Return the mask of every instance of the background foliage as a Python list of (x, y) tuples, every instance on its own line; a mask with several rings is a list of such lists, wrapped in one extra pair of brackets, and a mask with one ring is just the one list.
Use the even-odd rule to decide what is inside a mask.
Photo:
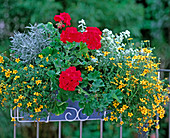
[[(0, 0), (0, 53), (6, 50), (8, 54), (8, 49), (10, 44), (9, 40), (9, 36), (12, 36), (14, 31), (18, 31), (23, 32), (26, 25), (37, 23), (46, 23), (50, 21), (54, 22), (53, 18), (55, 14), (59, 14), (61, 12), (68, 12), (72, 18), (72, 22), (73, 26), (77, 26), (77, 21), (82, 18), (88, 23), (87, 26), (95, 26), (100, 28), (101, 30), (105, 28), (111, 29), (114, 33), (122, 31), (126, 29), (130, 30), (131, 33), (134, 38), (139, 41), (143, 39), (147, 39), (151, 40), (151, 46), (156, 48), (155, 52), (161, 59), (161, 68), (170, 68), (170, 25), (170, 0), (103, 0), (71, 0), (27, 0)], [(1, 118), (0, 120), (1, 124), (0, 128), (0, 132), (2, 138), (12, 137), (12, 126), (8, 114), (10, 113), (0, 112)], [(83, 134), (87, 135), (86, 137), (94, 136), (98, 137), (99, 133), (99, 123), (94, 121), (90, 122), (86, 122), (84, 126)], [(79, 127), (77, 122), (72, 124), (68, 123), (64, 123), (64, 127), (68, 129), (63, 129), (63, 137), (78, 137), (78, 129)], [(34, 137), (35, 127), (25, 126), (22, 129), (19, 127), (18, 137)], [(115, 135), (118, 134), (118, 128), (109, 126), (109, 124), (105, 123), (104, 137), (119, 137)], [(56, 137), (56, 130), (57, 128), (55, 123), (53, 124), (49, 123), (51, 127), (48, 127), (48, 131), (44, 131), (46, 127), (42, 126), (41, 130), (44, 137), (49, 133), (48, 137)], [(127, 129), (124, 128), (124, 132), (127, 133), (125, 136), (131, 137), (132, 133)], [(161, 132), (161, 137), (166, 137), (166, 132)], [(27, 131), (32, 133), (32, 136), (28, 134), (22, 133)], [(163, 123), (164, 129), (167, 124)], [(72, 132), (74, 127), (74, 133), (69, 133)], [(112, 135), (114, 130), (114, 136)], [(164, 121), (166, 122), (166, 117)]]

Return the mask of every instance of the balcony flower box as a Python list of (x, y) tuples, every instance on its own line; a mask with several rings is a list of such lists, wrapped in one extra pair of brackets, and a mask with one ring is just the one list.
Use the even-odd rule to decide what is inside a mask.
[[(102, 31), (96, 27), (87, 27), (84, 20), (79, 21), (78, 29), (75, 27), (70, 27), (71, 16), (65, 12), (54, 16), (55, 24), (51, 23), (34, 25), (27, 27), (29, 31), (26, 33), (16, 33), (11, 38), (11, 42), (10, 57), (6, 57), (4, 52), (0, 57), (0, 100), (2, 109), (9, 107), (13, 110), (20, 109), (20, 113), (25, 113), (30, 116), (26, 119), (36, 120), (40, 120), (44, 118), (49, 118), (52, 120), (73, 120), (97, 118), (102, 118), (105, 112), (104, 120), (113, 122), (121, 125), (126, 124), (144, 131), (148, 132), (151, 127), (160, 128), (157, 124), (156, 115), (158, 114), (160, 119), (164, 118), (165, 110), (163, 106), (169, 101), (167, 94), (167, 86), (163, 82), (157, 79), (157, 70), (160, 64), (156, 56), (152, 53), (153, 49), (150, 47), (148, 39), (143, 41), (139, 44), (134, 42), (128, 30), (118, 33), (113, 34), (111, 30), (105, 29)], [(70, 110), (74, 110), (76, 113), (70, 113)], [(22, 118), (26, 114), (20, 114)], [(12, 121), (16, 120), (13, 117)], [(55, 93), (57, 89), (58, 94)], [(122, 120), (119, 120), (120, 116)], [(147, 127), (142, 127), (147, 125)]]

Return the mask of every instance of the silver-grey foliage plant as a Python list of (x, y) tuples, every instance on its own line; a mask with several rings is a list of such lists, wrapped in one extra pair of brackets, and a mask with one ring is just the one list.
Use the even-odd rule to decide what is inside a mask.
[(50, 43), (47, 30), (44, 29), (44, 25), (42, 24), (34, 24), (36, 25), (32, 25), (25, 27), (29, 29), (30, 30), (26, 33), (15, 32), (13, 37), (9, 37), (12, 39), (11, 42), (11, 49), (13, 50), (14, 54), (12, 56), (15, 58), (20, 58), (20, 60), (24, 63), (30, 63), (36, 59), (37, 54), (39, 54), (42, 50), (48, 46), (49, 46)]

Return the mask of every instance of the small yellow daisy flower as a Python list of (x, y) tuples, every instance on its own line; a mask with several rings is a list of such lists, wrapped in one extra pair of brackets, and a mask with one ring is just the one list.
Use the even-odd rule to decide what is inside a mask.
[(14, 60), (16, 61), (15, 62), (19, 63), (20, 61), (20, 59), (18, 58)]
[(92, 65), (88, 66), (88, 71), (93, 71), (95, 69), (91, 66)]
[(41, 54), (37, 56), (42, 59), (43, 57), (43, 55)]

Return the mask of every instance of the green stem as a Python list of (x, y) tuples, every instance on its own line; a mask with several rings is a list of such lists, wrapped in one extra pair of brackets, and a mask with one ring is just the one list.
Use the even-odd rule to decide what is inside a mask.
[(81, 91), (82, 92), (87, 95), (89, 95), (89, 93), (88, 93), (79, 86), (77, 86)]

